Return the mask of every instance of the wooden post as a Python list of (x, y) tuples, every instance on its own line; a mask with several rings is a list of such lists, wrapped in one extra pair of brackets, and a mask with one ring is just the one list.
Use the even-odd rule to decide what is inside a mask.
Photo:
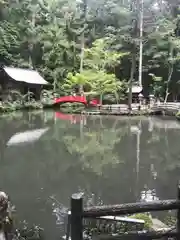
[(83, 194), (81, 193), (75, 193), (77, 194), (73, 194), (71, 198), (71, 240), (83, 240), (83, 221), (82, 217), (83, 209), (83, 197), (82, 199)]
[[(180, 208), (178, 208), (177, 213), (177, 230), (178, 234), (177, 239), (180, 240)], [(178, 185), (177, 200), (180, 200), (180, 183), (179, 181)]]
[(66, 231), (66, 240), (69, 240), (70, 232), (71, 218), (71, 213), (69, 210), (68, 215), (68, 219)]

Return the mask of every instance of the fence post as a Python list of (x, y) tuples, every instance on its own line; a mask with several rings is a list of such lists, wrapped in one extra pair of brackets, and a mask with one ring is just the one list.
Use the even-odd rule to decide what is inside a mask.
[(66, 240), (69, 240), (70, 234), (71, 218), (71, 213), (72, 212), (68, 211), (68, 215), (67, 224), (67, 228), (65, 229), (66, 233)]
[(82, 199), (83, 194), (81, 193), (75, 193), (77, 194), (73, 194), (71, 198), (71, 240), (83, 240), (83, 221), (82, 217), (83, 209), (83, 197)]
[[(178, 235), (177, 239), (180, 240), (180, 208), (178, 208), (177, 213), (177, 229)], [(177, 200), (180, 200), (180, 182), (178, 182), (178, 189), (177, 196)]]

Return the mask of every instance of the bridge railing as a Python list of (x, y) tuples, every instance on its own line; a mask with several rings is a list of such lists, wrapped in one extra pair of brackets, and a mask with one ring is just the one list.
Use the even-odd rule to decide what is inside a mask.
[[(125, 111), (129, 111), (129, 108), (127, 104), (115, 104), (111, 105), (105, 105), (99, 106), (99, 110), (106, 110), (111, 112), (112, 111), (122, 112)], [(149, 105), (141, 105), (137, 103), (136, 104), (132, 104), (131, 108), (133, 111), (140, 110), (148, 109), (149, 107)]]
[(71, 211), (70, 224), (71, 240), (83, 240), (83, 230), (84, 232), (83, 223), (83, 219), (96, 219), (101, 218), (104, 216), (119, 216), (131, 214), (147, 212), (154, 211), (177, 210), (177, 226), (173, 229), (166, 231), (136, 231), (122, 232), (118, 234), (114, 235), (113, 234), (99, 235), (97, 239), (105, 239), (109, 240), (130, 238), (128, 239), (159, 239), (163, 237), (178, 237), (175, 239), (180, 239), (180, 188), (178, 185), (178, 195), (176, 200), (167, 200), (159, 201), (161, 200), (150, 202), (144, 202), (125, 204), (114, 205), (104, 206), (98, 206), (83, 208), (83, 199), (82, 194), (73, 194), (71, 198)]
[(157, 103), (153, 105), (153, 107), (160, 108), (169, 109), (173, 109), (177, 110), (180, 109), (180, 104), (178, 103)]
[[(156, 103), (153, 105), (146, 104), (146, 105), (141, 104), (137, 103), (133, 103), (131, 107), (131, 108), (133, 111), (146, 110), (155, 110), (153, 111), (159, 110), (163, 110), (178, 111), (180, 108), (180, 103)], [(99, 106), (99, 110), (106, 110), (111, 112), (116, 111), (118, 112), (129, 111), (129, 108), (127, 104), (118, 104), (116, 105), (105, 105)]]

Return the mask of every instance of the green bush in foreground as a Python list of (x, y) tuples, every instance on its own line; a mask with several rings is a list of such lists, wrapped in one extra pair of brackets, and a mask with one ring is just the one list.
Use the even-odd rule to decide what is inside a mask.
[(137, 213), (139, 214), (135, 214), (129, 217), (131, 217), (137, 219), (144, 220), (145, 221), (144, 228), (145, 229), (147, 230), (151, 228), (153, 223), (152, 224), (152, 220), (150, 216), (146, 213)]
[(26, 223), (23, 227), (17, 230), (16, 231), (16, 238), (14, 239), (19, 240), (42, 240), (43, 238), (42, 233), (43, 231), (44, 230), (37, 226), (29, 227)]
[(171, 227), (175, 226), (177, 221), (176, 217), (170, 214), (168, 214), (164, 219), (164, 221), (163, 222), (170, 227)]
[(180, 112), (179, 110), (176, 114), (176, 117), (180, 119)]

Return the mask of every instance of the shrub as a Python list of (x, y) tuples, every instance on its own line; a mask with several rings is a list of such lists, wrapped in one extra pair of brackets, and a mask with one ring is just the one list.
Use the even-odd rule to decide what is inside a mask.
[(152, 220), (150, 216), (146, 213), (137, 213), (139, 214), (135, 214), (129, 217), (131, 217), (136, 219), (140, 219), (145, 221), (144, 228), (148, 230), (149, 229), (151, 228), (153, 223), (152, 224)]

